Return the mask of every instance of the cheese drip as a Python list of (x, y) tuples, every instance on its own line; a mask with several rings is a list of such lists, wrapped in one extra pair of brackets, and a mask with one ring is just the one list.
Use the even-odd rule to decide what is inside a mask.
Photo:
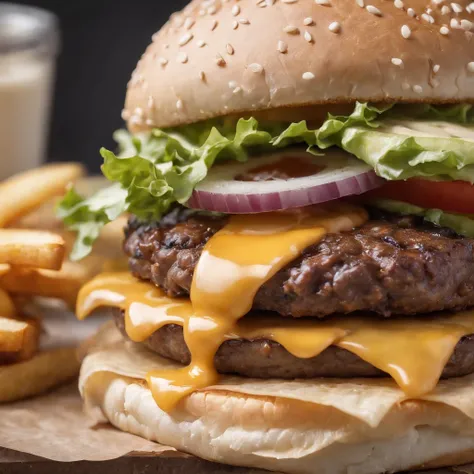
[[(252, 314), (240, 320), (222, 337), (213, 345), (219, 345), (228, 340), (241, 339), (251, 340), (268, 339), (279, 343), (289, 352), (298, 358), (313, 358), (332, 345), (344, 348), (391, 375), (409, 397), (418, 397), (430, 392), (436, 386), (442, 371), (460, 339), (464, 336), (474, 333), (474, 310), (453, 314), (443, 313), (427, 316), (383, 320), (370, 317), (341, 316), (322, 321), (314, 318), (293, 319), (257, 314)], [(167, 325), (174, 324), (186, 327), (193, 316), (193, 308), (189, 301), (168, 298), (161, 290), (146, 282), (141, 282), (127, 273), (119, 274), (104, 274), (97, 277), (85, 286), (81, 292), (78, 307), (78, 317), (83, 319), (100, 307), (117, 307), (125, 312), (126, 332), (134, 342), (143, 342), (155, 332)], [(161, 395), (154, 393), (158, 400)]]

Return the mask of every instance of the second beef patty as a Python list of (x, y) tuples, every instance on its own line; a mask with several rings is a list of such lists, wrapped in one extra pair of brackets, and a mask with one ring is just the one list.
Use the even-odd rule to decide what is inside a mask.
[[(363, 377), (378, 377), (388, 375), (346, 350), (332, 345), (315, 358), (301, 359), (294, 356), (278, 343), (267, 340), (232, 340), (222, 344), (214, 359), (215, 366), (218, 372), (224, 374), (233, 374), (255, 378), (281, 378), (286, 379), (326, 377), (348, 378)], [(146, 347), (163, 357), (185, 364), (189, 364), (191, 360), (190, 353), (184, 339), (182, 326), (174, 325), (168, 325), (157, 331), (144, 343)], [(441, 378), (460, 377), (474, 372), (474, 334), (465, 337), (458, 343), (452, 356), (445, 367)], [(118, 309), (111, 309), (118, 328), (126, 338), (124, 318), (124, 313)]]

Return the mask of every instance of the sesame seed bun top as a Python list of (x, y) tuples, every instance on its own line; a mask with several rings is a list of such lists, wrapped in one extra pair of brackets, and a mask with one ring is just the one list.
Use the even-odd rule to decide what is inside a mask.
[(443, 103), (474, 101), (474, 3), (464, 0), (454, 3), (443, 0), (282, 0), (193, 0), (183, 11), (172, 16), (169, 22), (153, 37), (153, 41), (139, 62), (130, 82), (123, 116), (132, 131), (156, 127), (176, 126), (232, 114), (250, 115), (264, 110), (322, 104), (326, 106), (357, 101), (392, 101)]

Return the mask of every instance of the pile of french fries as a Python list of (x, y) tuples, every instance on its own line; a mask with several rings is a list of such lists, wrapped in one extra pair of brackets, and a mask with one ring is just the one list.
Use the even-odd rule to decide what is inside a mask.
[(67, 187), (81, 178), (85, 172), (79, 164), (64, 163), (48, 165), (13, 177), (0, 184), (0, 402), (12, 401), (38, 394), (75, 376), (79, 368), (74, 347), (47, 351), (40, 351), (41, 321), (23, 313), (24, 302), (36, 297), (56, 298), (73, 308), (80, 287), (88, 280), (103, 269), (105, 261), (103, 256), (92, 256), (79, 263), (67, 261), (73, 238), (71, 234), (64, 230), (54, 216), (54, 204), (58, 197), (64, 194)]

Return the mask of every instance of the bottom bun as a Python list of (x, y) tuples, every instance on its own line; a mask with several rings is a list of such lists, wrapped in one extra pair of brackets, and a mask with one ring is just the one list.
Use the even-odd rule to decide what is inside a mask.
[(367, 379), (258, 380), (240, 377), (222, 377), (220, 384), (194, 393), (180, 402), (170, 414), (158, 407), (146, 382), (146, 373), (155, 369), (162, 371), (179, 368), (179, 364), (162, 358), (138, 345), (125, 342), (113, 324), (105, 326), (87, 345), (79, 382), (79, 386), (87, 410), (98, 422), (107, 420), (120, 429), (209, 460), (227, 464), (254, 467), (293, 474), (376, 474), (454, 465), (474, 461), (474, 375), (441, 381), (433, 392), (419, 399), (409, 399), (391, 380)]
[[(262, 441), (252, 433), (229, 425), (223, 434), (222, 428), (194, 419), (173, 418), (161, 411), (156, 404), (149, 390), (141, 383), (126, 377), (110, 374), (102, 377), (89, 402), (94, 400), (107, 420), (119, 429), (209, 460), (227, 464), (261, 468), (285, 473), (306, 474), (379, 474), (463, 464), (474, 461), (474, 437), (468, 437), (426, 426), (413, 427), (402, 435), (395, 438), (350, 443), (336, 443), (320, 451), (307, 455), (303, 440), (295, 436), (287, 441), (295, 450), (301, 449), (301, 457), (295, 456), (288, 458), (285, 452), (261, 452)], [(271, 435), (278, 439), (286, 436), (285, 429)], [(227, 399), (221, 400), (222, 405), (235, 403), (229, 394)], [(267, 402), (267, 410), (272, 410), (271, 402)], [(262, 438), (270, 435), (263, 430)]]

